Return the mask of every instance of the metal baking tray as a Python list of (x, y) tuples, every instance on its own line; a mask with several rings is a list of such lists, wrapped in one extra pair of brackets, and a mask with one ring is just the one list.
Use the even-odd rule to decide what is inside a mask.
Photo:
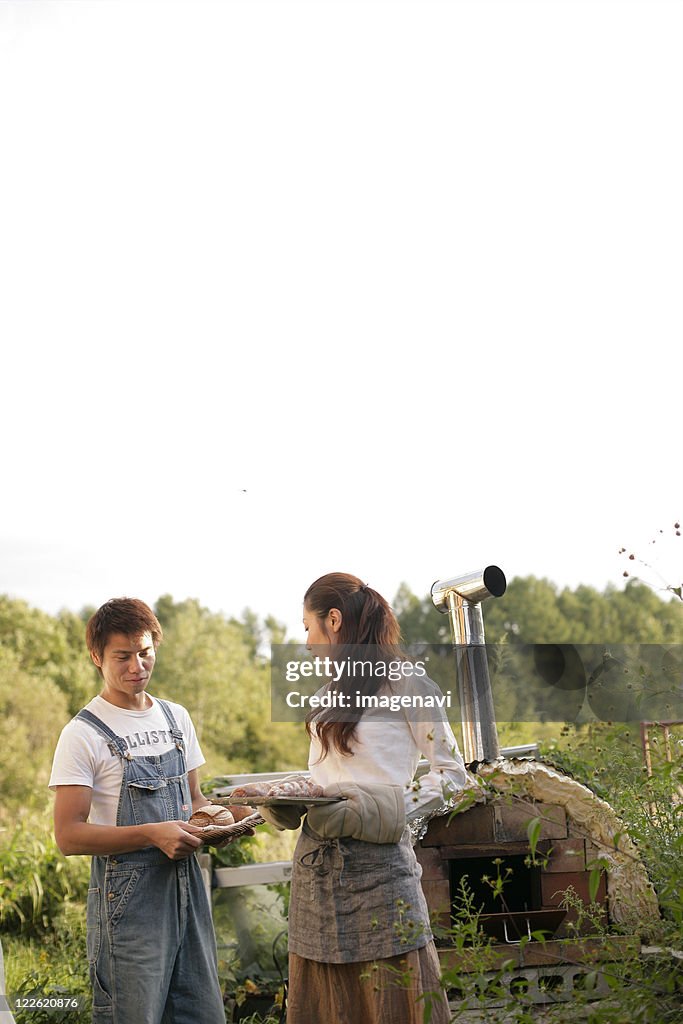
[(312, 806), (329, 804), (341, 801), (344, 797), (299, 797), (293, 796), (271, 797), (258, 796), (250, 797), (235, 797), (225, 796), (219, 801), (227, 806), (233, 805), (238, 806), (250, 806), (257, 807), (261, 806), (296, 805)]

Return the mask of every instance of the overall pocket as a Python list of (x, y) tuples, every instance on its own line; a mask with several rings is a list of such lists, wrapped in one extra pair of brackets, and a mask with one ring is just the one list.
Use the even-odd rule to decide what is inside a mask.
[(179, 776), (165, 776), (167, 784), (164, 796), (169, 808), (169, 817), (174, 820), (189, 820), (192, 814), (192, 802), (186, 774)]
[(133, 821), (137, 824), (173, 820), (173, 802), (170, 797), (166, 780), (162, 778), (147, 777), (142, 779), (135, 779), (128, 782), (127, 790)]
[(141, 865), (131, 865), (126, 868), (118, 868), (114, 871), (108, 871), (105, 877), (105, 901), (107, 917), (109, 927), (113, 929), (121, 919), (125, 912), (127, 906), (134, 894), (142, 873)]
[(86, 949), (88, 962), (93, 965), (97, 960), (101, 946), (101, 889), (98, 887), (88, 888), (87, 894), (86, 913)]

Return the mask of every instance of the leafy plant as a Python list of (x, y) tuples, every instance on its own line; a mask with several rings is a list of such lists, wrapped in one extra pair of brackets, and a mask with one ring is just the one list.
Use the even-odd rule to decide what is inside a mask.
[[(79, 997), (80, 1009), (68, 1010), (68, 1024), (85, 1024), (91, 1020), (91, 994), (87, 963), (85, 933), (85, 905), (76, 902), (64, 904), (60, 913), (53, 919), (51, 931), (35, 937), (17, 935), (3, 936), (7, 990), (15, 996), (44, 996)], [(16, 1024), (51, 1024), (56, 1019), (54, 1011), (20, 1010), (15, 1013)]]
[(21, 932), (28, 935), (44, 934), (51, 930), (64, 911), (65, 905), (73, 901), (85, 901), (89, 871), (87, 858), (65, 858), (58, 849), (51, 829), (42, 816), (34, 814), (19, 819), (13, 832), (3, 833), (0, 849), (0, 926), (7, 932)]

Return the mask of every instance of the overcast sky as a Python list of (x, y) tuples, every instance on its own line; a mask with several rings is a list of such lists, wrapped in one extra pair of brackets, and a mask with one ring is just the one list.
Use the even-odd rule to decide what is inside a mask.
[(674, 584), (683, 576), (680, 540), (663, 547), (683, 509), (681, 387), (683, 380), (683, 3), (670, 0), (411, 2), (261, 2), (6, 2), (0, 3), (0, 277), (2, 489), (0, 590), (52, 612), (121, 595), (195, 597), (215, 611), (273, 613), (300, 635), (300, 596), (314, 577), (331, 570), (353, 571), (391, 598), (402, 579), (422, 596), (436, 579), (497, 562), (508, 575), (543, 575), (561, 586), (622, 584), (621, 544), (652, 557), (654, 536), (661, 572)]

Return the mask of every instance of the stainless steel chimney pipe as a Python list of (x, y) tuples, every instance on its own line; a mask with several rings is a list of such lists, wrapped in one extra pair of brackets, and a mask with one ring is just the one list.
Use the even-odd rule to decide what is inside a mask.
[(449, 615), (452, 637), (456, 655), (456, 665), (461, 714), (463, 741), (463, 756), (466, 763), (496, 759), (500, 753), (485, 644), (481, 602), (490, 597), (502, 597), (506, 588), (506, 578), (501, 569), (493, 565), (481, 570), (443, 581), (436, 581), (431, 588), (432, 601), (438, 610)]

